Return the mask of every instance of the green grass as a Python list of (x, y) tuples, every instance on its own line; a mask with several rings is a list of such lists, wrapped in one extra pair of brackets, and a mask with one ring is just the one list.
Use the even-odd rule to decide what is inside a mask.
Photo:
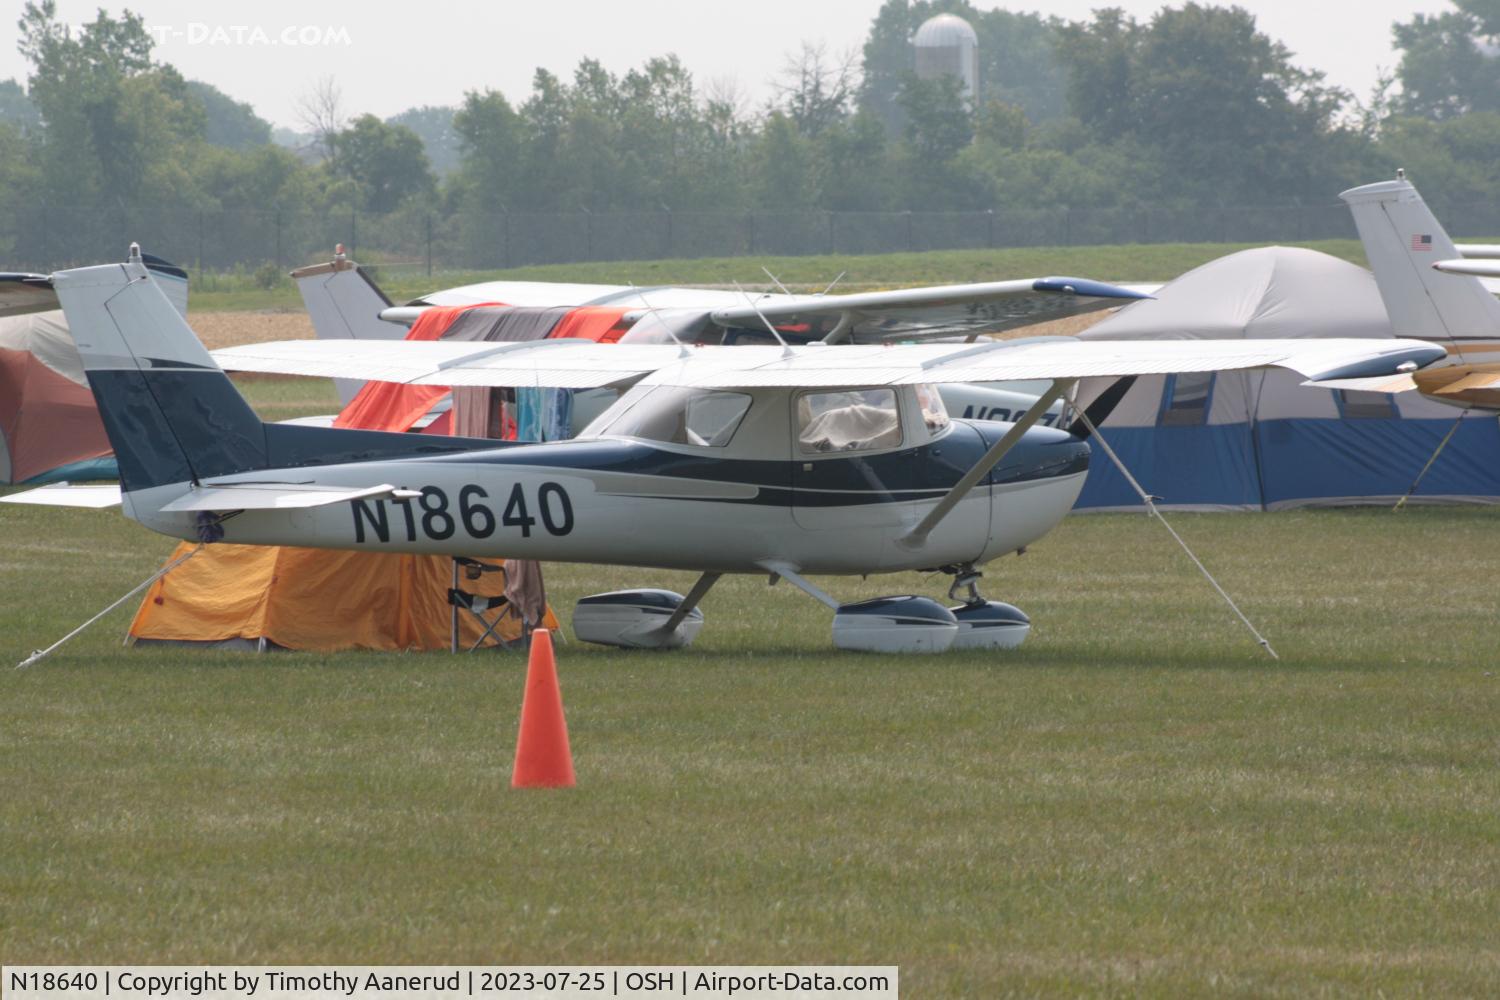
[(242, 394), (265, 420), (277, 421), (309, 416), (336, 413), (343, 407), (332, 379), (264, 376), (240, 374), (231, 377)]
[[(492, 271), (437, 271), (430, 277), (421, 269), (380, 268), (376, 279), (394, 301), (404, 301), (438, 289), (489, 280), (526, 280), (649, 285), (688, 284), (767, 286), (764, 266), (786, 284), (820, 290), (844, 271), (843, 283), (854, 285), (898, 285), (992, 281), (1011, 277), (1061, 274), (1109, 280), (1165, 281), (1220, 256), (1248, 248), (1255, 244), (1202, 243), (939, 251), (856, 256), (846, 255), (723, 258), (585, 263), (535, 266)], [(210, 276), (191, 292), (193, 308), (207, 310), (301, 308), (300, 298), (290, 281), (269, 290), (257, 289), (247, 277)], [(1318, 250), (1364, 265), (1365, 259), (1358, 240), (1330, 240), (1295, 244)]]
[[(835, 653), (826, 610), (792, 589), (749, 578), (726, 580), (705, 601), (708, 624), (694, 649), (668, 654), (614, 652), (571, 642), (560, 648), (560, 669), (580, 781), (574, 792), (516, 793), (507, 786), (524, 670), (519, 655), (258, 655), (122, 649), (125, 611), (26, 673), (6, 669), (145, 577), (173, 544), (111, 514), (7, 507), (0, 581), (0, 962), (899, 963), (906, 997), (1023, 994), (1483, 995), (1500, 979), (1500, 687), (1493, 573), (1500, 511), (1462, 509), (1177, 516), (1174, 521), (1278, 648), (1280, 662), (1264, 657), (1156, 525), (1141, 515), (1075, 516), (1024, 557), (995, 564), (988, 588), (1031, 612), (1037, 631), (1018, 653), (902, 658)], [(688, 586), (685, 574), (549, 565), (550, 595), (565, 619), (578, 595), (628, 585)], [(822, 580), (842, 598), (939, 590), (939, 579)]]

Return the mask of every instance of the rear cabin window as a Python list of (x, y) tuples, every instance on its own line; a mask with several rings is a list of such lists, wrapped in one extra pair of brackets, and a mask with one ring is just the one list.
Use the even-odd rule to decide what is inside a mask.
[[(744, 393), (665, 386), (655, 386), (647, 389), (617, 417), (599, 429), (597, 433), (640, 438), (664, 443), (721, 448), (729, 444), (751, 405), (752, 397)], [(628, 397), (622, 397), (621, 403), (626, 403)]]
[(1192, 426), (1206, 424), (1215, 373), (1205, 373), (1182, 373), (1171, 376), (1166, 381), (1164, 406), (1159, 421), (1160, 426)]
[(899, 447), (902, 439), (898, 401), (895, 389), (874, 389), (803, 393), (796, 400), (798, 445), (801, 452), (810, 454), (858, 452)]

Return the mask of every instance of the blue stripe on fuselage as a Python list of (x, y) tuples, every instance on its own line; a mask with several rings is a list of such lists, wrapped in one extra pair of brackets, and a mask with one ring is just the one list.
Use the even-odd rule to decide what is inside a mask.
[[(745, 484), (760, 487), (757, 497), (740, 500), (714, 498), (714, 502), (768, 505), (835, 506), (931, 499), (950, 489), (1012, 425), (1003, 422), (955, 421), (950, 432), (931, 444), (899, 451), (845, 458), (808, 456), (794, 461), (737, 459), (708, 454), (687, 454), (628, 439), (597, 439), (529, 445), (519, 450), (480, 451), (437, 457), (433, 461), (617, 473), (680, 480)], [(1085, 472), (1088, 465), (1089, 445), (1064, 431), (1033, 427), (984, 481), (991, 485), (1027, 482)]]

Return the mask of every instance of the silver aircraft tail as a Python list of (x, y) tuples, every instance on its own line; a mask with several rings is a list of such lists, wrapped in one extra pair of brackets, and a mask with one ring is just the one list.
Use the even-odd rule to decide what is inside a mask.
[(1470, 362), (1500, 360), (1500, 304), (1478, 278), (1440, 273), (1432, 265), (1461, 256), (1452, 241), (1411, 183), (1403, 178), (1364, 186), (1344, 192), (1340, 197), (1348, 202), (1396, 336), (1424, 339), (1449, 345), (1459, 360)]
[[(408, 327), (381, 319), (381, 312), (392, 305), (391, 301), (366, 273), (344, 255), (343, 246), (339, 245), (332, 261), (291, 271), (319, 339), (400, 340), (408, 334)], [(342, 401), (346, 406), (364, 384), (357, 379), (334, 379)]]

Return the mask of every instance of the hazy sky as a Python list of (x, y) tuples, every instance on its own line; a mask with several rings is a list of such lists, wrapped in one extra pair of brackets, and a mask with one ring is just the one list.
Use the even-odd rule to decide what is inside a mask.
[[(500, 0), (488, 4), (435, 0), (399, 5), (291, 0), (207, 4), (199, 0), (57, 0), (61, 20), (86, 23), (100, 5), (117, 14), (123, 5), (143, 15), (158, 40), (157, 57), (253, 106), (260, 115), (279, 125), (298, 127), (297, 100), (324, 74), (338, 78), (347, 110), (387, 116), (417, 104), (456, 104), (467, 89), (496, 88), (518, 104), (529, 91), (533, 69), (540, 65), (566, 77), (581, 57), (595, 57), (619, 73), (654, 55), (677, 53), (701, 87), (713, 80), (733, 79), (756, 104), (765, 96), (786, 55), (805, 41), (824, 42), (832, 52), (858, 49), (882, 0)], [(1300, 66), (1325, 70), (1330, 81), (1366, 98), (1381, 68), (1394, 68), (1391, 22), (1451, 8), (1447, 0), (1237, 0), (1257, 16), (1260, 29), (1288, 45)], [(1096, 7), (1119, 6), (1144, 19), (1163, 4), (1156, 0), (1039, 0), (992, 5), (1083, 19)], [(11, 46), (0, 52), (0, 79), (25, 76), (27, 66)], [(19, 3), (3, 6), (18, 13)]]

